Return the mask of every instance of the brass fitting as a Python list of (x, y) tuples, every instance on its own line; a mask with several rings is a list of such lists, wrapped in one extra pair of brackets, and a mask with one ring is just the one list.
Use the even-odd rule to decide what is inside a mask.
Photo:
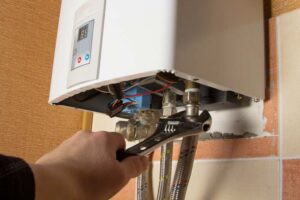
[(160, 118), (161, 114), (161, 112), (156, 110), (142, 110), (136, 114), (135, 115), (135, 116), (127, 121), (121, 121), (117, 122), (116, 127), (116, 132), (122, 134), (128, 141), (132, 141), (144, 139), (150, 136), (155, 132), (156, 128), (156, 126)]

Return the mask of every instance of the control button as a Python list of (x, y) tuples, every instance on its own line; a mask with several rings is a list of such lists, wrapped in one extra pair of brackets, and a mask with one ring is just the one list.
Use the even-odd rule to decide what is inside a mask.
[(85, 60), (88, 61), (90, 57), (90, 55), (88, 54), (85, 55)]
[(82, 59), (81, 57), (78, 57), (77, 62), (80, 63), (81, 63)]

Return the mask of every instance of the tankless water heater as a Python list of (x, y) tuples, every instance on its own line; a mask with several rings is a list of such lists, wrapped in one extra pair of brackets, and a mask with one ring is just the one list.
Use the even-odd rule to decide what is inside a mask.
[[(183, 87), (180, 81), (191, 80), (200, 84), (203, 95), (202, 102), (209, 109), (223, 108), (222, 106), (237, 103), (235, 96), (239, 96), (263, 99), (265, 91), (265, 64), (264, 17), (263, 0), (135, 0), (62, 0), (57, 37), (49, 102), (56, 105), (63, 105), (81, 109), (105, 113), (111, 112), (109, 105), (117, 97), (113, 94), (122, 94), (128, 105), (137, 105), (141, 108), (160, 108), (162, 94), (158, 93), (164, 89), (169, 88), (177, 94), (180, 103), (180, 97), (183, 93)], [(123, 117), (130, 115), (130, 110), (123, 107), (115, 114)]]

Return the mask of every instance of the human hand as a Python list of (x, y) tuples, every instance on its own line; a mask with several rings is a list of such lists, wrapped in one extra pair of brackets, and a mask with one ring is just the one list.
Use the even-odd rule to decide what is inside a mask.
[(40, 158), (35, 164), (31, 165), (32, 170), (34, 174), (36, 187), (36, 200), (43, 199), (43, 200), (52, 199), (85, 199), (89, 200), (100, 199), (108, 199), (118, 192), (132, 178), (137, 176), (148, 167), (148, 160), (146, 157), (138, 156), (129, 157), (120, 162), (116, 160), (116, 154), (117, 150), (125, 148), (125, 142), (123, 136), (117, 133), (99, 132), (94, 133), (86, 132), (79, 132), (67, 140), (54, 150)]

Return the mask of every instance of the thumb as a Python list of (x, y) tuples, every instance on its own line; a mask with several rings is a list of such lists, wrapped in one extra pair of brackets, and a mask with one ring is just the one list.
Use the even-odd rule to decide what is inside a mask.
[(149, 161), (147, 157), (143, 156), (132, 156), (123, 160), (121, 163), (122, 168), (125, 170), (125, 174), (130, 178), (132, 178), (136, 177), (142, 173), (142, 172), (146, 170), (149, 164)]

